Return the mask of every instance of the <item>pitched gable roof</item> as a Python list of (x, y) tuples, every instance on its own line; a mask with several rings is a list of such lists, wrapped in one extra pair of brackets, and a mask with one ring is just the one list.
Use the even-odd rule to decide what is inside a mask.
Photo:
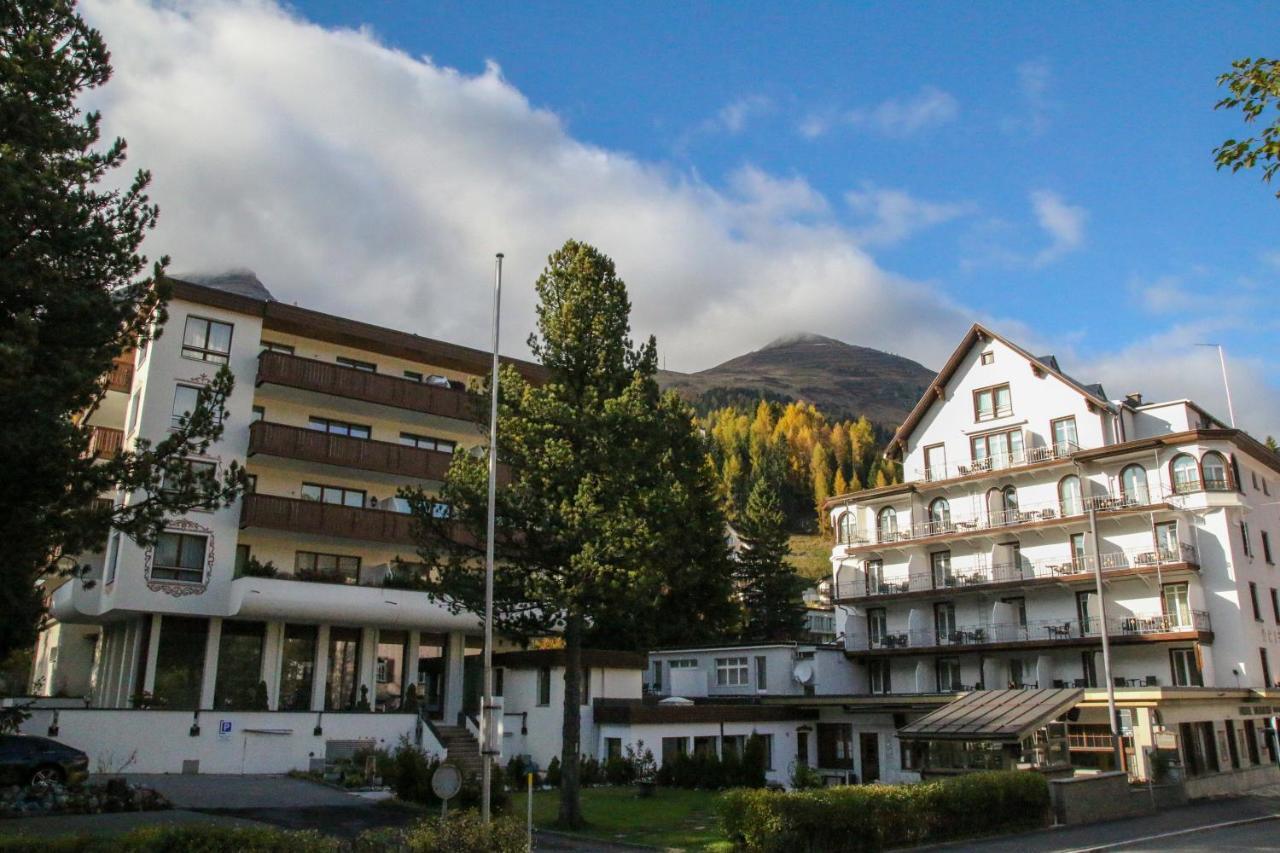
[(1055, 358), (1051, 356), (1037, 357), (1002, 336), (975, 322), (961, 342), (894, 435), (885, 453), (886, 458), (899, 458), (906, 444), (907, 439), (933, 404), (943, 398), (945, 386), (958, 369), (966, 354), (978, 343), (989, 340), (996, 340), (1026, 359), (1033, 367), (1055, 377), (1083, 396), (1094, 405), (1109, 411), (1114, 409), (1104, 397), (1100, 385), (1084, 385), (1061, 371)]

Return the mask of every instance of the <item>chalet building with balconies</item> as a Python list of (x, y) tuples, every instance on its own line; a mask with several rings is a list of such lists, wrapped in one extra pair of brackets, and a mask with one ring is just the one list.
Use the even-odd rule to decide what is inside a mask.
[[(832, 553), (834, 601), (846, 611), (844, 653), (857, 669), (860, 691), (885, 698), (1012, 688), (1085, 688), (1093, 706), (1072, 726), (1075, 764), (1111, 765), (1107, 717), (1095, 690), (1106, 686), (1101, 639), (1109, 639), (1113, 683), (1130, 730), (1128, 768), (1145, 767), (1142, 746), (1161, 734), (1180, 735), (1183, 766), (1207, 768), (1240, 756), (1275, 755), (1274, 714), (1280, 707), (1253, 703), (1280, 698), (1280, 577), (1274, 543), (1280, 532), (1280, 458), (1243, 432), (1226, 426), (1190, 400), (1147, 403), (1137, 394), (1112, 402), (1099, 386), (1076, 381), (1050, 356), (1036, 357), (990, 330), (974, 325), (894, 437), (886, 455), (902, 463), (906, 482), (833, 498), (827, 505), (836, 539)], [(1227, 689), (1232, 697), (1213, 705), (1208, 688)]]
[[(114, 368), (104, 403), (92, 413), (93, 454), (110, 454), (144, 439), (156, 442), (193, 407), (200, 387), (225, 365), (237, 379), (220, 440), (190, 464), (220, 471), (234, 461), (246, 467), (251, 488), (234, 506), (175, 517), (154, 546), (143, 547), (116, 532), (99, 555), (88, 555), (91, 572), (48, 591), (52, 623), (39, 639), (33, 693), (71, 699), (68, 707), (108, 710), (148, 709), (148, 726), (116, 720), (112, 742), (75, 743), (95, 756), (105, 748), (126, 756), (138, 738), (164, 738), (164, 711), (180, 711), (178, 741), (146, 753), (135, 768), (177, 773), (189, 759), (217, 772), (238, 772), (235, 763), (218, 753), (215, 724), (198, 721), (212, 713), (253, 758), (258, 773), (303, 767), (333, 739), (373, 739), (391, 747), (405, 733), (423, 741), (423, 724), (442, 729), (424, 740), (440, 751), (474, 733), (481, 679), (481, 623), (476, 613), (454, 612), (415, 588), (415, 545), (409, 507), (396, 494), (402, 486), (440, 487), (454, 454), (472, 451), (487, 438), (487, 413), (475, 411), (466, 386), (489, 371), (491, 354), (278, 302), (252, 274), (175, 281), (165, 333)], [(643, 662), (587, 674), (599, 683), (596, 697), (640, 697)], [(536, 363), (506, 360), (531, 380), (543, 375)], [(63, 737), (84, 727), (72, 722), (62, 711)], [(247, 711), (274, 715), (247, 723)]]

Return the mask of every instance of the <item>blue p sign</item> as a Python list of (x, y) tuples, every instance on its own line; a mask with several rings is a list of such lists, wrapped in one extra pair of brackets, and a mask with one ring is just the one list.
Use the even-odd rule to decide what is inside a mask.
[(219, 725), (219, 734), (230, 734), (232, 730), (232, 721), (228, 720), (220, 720)]

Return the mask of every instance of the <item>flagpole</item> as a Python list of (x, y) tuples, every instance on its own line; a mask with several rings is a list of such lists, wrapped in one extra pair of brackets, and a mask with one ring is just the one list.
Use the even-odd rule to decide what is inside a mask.
[(480, 727), (482, 762), (482, 823), (489, 824), (491, 817), (491, 785), (496, 729), (492, 716), (496, 709), (493, 704), (493, 620), (494, 598), (495, 514), (497, 470), (497, 431), (499, 391), (499, 327), (503, 253), (497, 253), (496, 260), (492, 334), (492, 359), (488, 481), (487, 534), (486, 544), (483, 664), (483, 692)]

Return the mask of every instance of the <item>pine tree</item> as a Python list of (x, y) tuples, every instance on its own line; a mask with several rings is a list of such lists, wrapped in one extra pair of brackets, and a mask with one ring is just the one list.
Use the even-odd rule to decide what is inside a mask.
[[(656, 342), (633, 347), (629, 335), (630, 302), (612, 261), (590, 245), (569, 241), (551, 256), (538, 282), (537, 330), (529, 344), (548, 372), (546, 383), (530, 385), (513, 369), (504, 369), (499, 400), (499, 457), (512, 473), (497, 495), (495, 630), (517, 640), (560, 633), (565, 653), (559, 825), (580, 827), (581, 653), (587, 643), (642, 650), (674, 642), (707, 642), (723, 634), (737, 619), (732, 599), (733, 566), (729, 556), (717, 474), (691, 409), (673, 393), (658, 391)], [(487, 506), (487, 460), (457, 453), (438, 498), (419, 490), (404, 490), (414, 511), (420, 556), (431, 569), (425, 591), (457, 610), (482, 611), (484, 599), (483, 555)], [(438, 519), (432, 509), (437, 499), (451, 506), (451, 518)]]
[(775, 492), (766, 479), (758, 479), (754, 485), (738, 530), (743, 544), (736, 571), (737, 584), (743, 609), (742, 639), (748, 641), (783, 641), (797, 638), (804, 630), (805, 610), (802, 594), (807, 582), (796, 574), (787, 562), (790, 550), (784, 515)]
[[(201, 505), (220, 506), (236, 498), (244, 485), (243, 471), (227, 465), (222, 479), (192, 469), (186, 459), (202, 454), (222, 433), (223, 404), (235, 385), (225, 367), (201, 393), (196, 408), (177, 429), (153, 445), (142, 441), (109, 460), (94, 460), (87, 454), (92, 428), (89, 416), (104, 400), (111, 363), (158, 333), (165, 319), (164, 258), (144, 277), (149, 262), (139, 249), (159, 215), (146, 194), (151, 175), (142, 170), (121, 189), (102, 189), (121, 183), (113, 174), (125, 161), (125, 142), (119, 139), (100, 150), (100, 114), (82, 115), (77, 104), (111, 77), (108, 51), (99, 33), (77, 16), (71, 0), (22, 0), (0, 4), (0, 352), (0, 410), (6, 422), (0, 440), (0, 537), (6, 552), (0, 570), (0, 659), (32, 643), (43, 615), (39, 578), (61, 572), (63, 558), (103, 547), (113, 527), (143, 544), (152, 543), (169, 517)], [(131, 496), (128, 505), (101, 506), (97, 498), (114, 492)]]

